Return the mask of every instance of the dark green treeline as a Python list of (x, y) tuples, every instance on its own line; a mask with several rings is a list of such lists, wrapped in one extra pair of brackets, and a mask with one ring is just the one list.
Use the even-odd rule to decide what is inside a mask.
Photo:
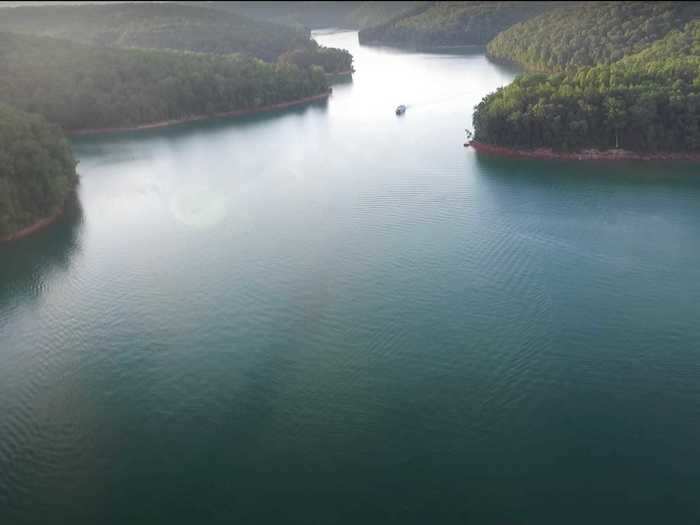
[[(525, 62), (525, 66), (560, 72), (525, 74), (508, 86), (486, 97), (477, 107), (474, 115), (475, 137), (478, 141), (508, 146), (529, 148), (548, 147), (559, 150), (600, 149), (621, 148), (644, 152), (667, 152), (698, 151), (700, 147), (700, 22), (693, 20), (698, 10), (697, 4), (629, 2), (588, 5), (547, 14), (515, 27), (495, 39), (489, 46), (489, 52), (501, 58)], [(589, 45), (578, 45), (576, 38), (585, 39)]]

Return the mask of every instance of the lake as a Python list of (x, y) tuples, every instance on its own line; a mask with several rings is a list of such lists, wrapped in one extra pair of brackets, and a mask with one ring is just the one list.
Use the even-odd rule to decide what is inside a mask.
[[(318, 42), (351, 50), (357, 70), (352, 80), (336, 84), (328, 102), (236, 120), (218, 120), (166, 129), (74, 140), (82, 186), (63, 221), (36, 237), (0, 247), (0, 523), (151, 523), (402, 523), (555, 524), (699, 522), (700, 512), (700, 179), (697, 165), (682, 163), (585, 163), (488, 158), (462, 146), (473, 108), (485, 94), (511, 82), (516, 72), (489, 62), (479, 50), (420, 53), (358, 46), (356, 32), (317, 32)], [(393, 114), (398, 104), (408, 105), (405, 116)]]

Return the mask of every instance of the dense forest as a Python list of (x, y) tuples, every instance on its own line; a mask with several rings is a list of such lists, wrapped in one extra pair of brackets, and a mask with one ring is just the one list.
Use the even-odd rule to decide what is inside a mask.
[[(18, 6), (4, 10), (0, 19), (0, 31), (18, 32), (73, 40), (86, 44), (116, 47), (134, 47), (183, 50), (212, 53), (242, 53), (273, 62), (284, 54), (303, 51), (307, 61), (315, 49), (308, 37), (310, 29), (333, 27), (360, 29), (382, 23), (402, 15), (417, 7), (427, 6), (430, 2), (418, 1), (375, 2), (371, 1), (211, 1), (201, 2), (186, 1), (174, 3), (92, 5), (71, 6), (67, 5)], [(329, 58), (335, 54), (341, 62), (345, 57), (321, 49), (316, 55), (316, 64), (321, 65), (330, 73), (350, 69), (336, 63), (330, 63)]]
[(395, 1), (387, 2), (365, 1), (214, 1), (204, 3), (208, 7), (230, 10), (258, 20), (263, 20), (299, 28), (306, 28), (310, 29), (334, 27), (360, 29), (384, 22), (418, 5), (427, 2), (411, 1)]
[(619, 148), (648, 152), (700, 151), (700, 21), (692, 21), (681, 30), (674, 30), (647, 48), (613, 63), (575, 69), (556, 74), (530, 74), (519, 77), (514, 83), (488, 96), (477, 106), (474, 117), (475, 139), (481, 142), (524, 148), (548, 147), (559, 150), (601, 149)]
[(291, 64), (304, 68), (309, 68), (315, 66), (321, 67), (326, 74), (346, 73), (354, 71), (353, 64), (353, 57), (348, 51), (343, 49), (329, 48), (318, 45), (315, 41), (311, 41), (310, 45), (304, 48), (290, 51), (280, 56), (278, 60), (280, 63)]
[(279, 55), (298, 46), (304, 45), (308, 39), (304, 32), (261, 21), (252, 20), (238, 14), (191, 6), (168, 4), (143, 3), (133, 4), (84, 5), (80, 6), (52, 5), (19, 7), (3, 10), (0, 20), (0, 31), (11, 31), (72, 40), (86, 44), (115, 47), (129, 47), (171, 49), (213, 53), (243, 53), (267, 60), (276, 60)]
[(277, 2), (255, 1), (216, 1), (206, 2), (206, 6), (236, 12), (257, 20), (262, 20), (293, 27), (302, 28), (338, 27), (345, 26), (344, 21), (352, 11), (364, 3), (355, 1), (341, 2), (321, 2), (317, 1), (307, 2), (295, 2), (283, 1)]
[(0, 100), (27, 111), (36, 112), (67, 129), (111, 127), (127, 127), (154, 122), (247, 109), (293, 100), (326, 92), (328, 85), (322, 69), (317, 66), (303, 68), (287, 63), (267, 63), (255, 58), (238, 55), (213, 55), (136, 49), (130, 50), (99, 48), (57, 39), (0, 32)]
[(427, 3), (422, 1), (402, 1), (380, 2), (369, 1), (362, 2), (345, 17), (344, 22), (346, 26), (358, 29), (363, 29), (381, 24), (397, 18)]
[(700, 3), (694, 2), (583, 2), (571, 7), (559, 8), (516, 25), (498, 35), (488, 45), (488, 53), (490, 57), (518, 63), (532, 70), (547, 71), (560, 71), (572, 66), (589, 66), (612, 63), (627, 55), (635, 53), (700, 15)]
[(310, 40), (308, 31), (252, 19), (232, 11), (166, 3), (83, 5), (79, 6), (51, 5), (4, 8), (0, 20), (0, 30), (60, 38), (101, 47), (163, 49), (220, 54), (240, 53), (269, 61), (276, 61), (282, 54), (301, 49), (313, 64), (326, 66), (330, 74), (347, 68), (348, 52), (328, 52)]
[(76, 186), (78, 179), (75, 168), (76, 164), (69, 144), (59, 128), (46, 122), (42, 117), (19, 111), (4, 104), (0, 104), (0, 239), (5, 238), (41, 219), (49, 217), (61, 209), (67, 196)]
[(363, 29), (359, 35), (360, 42), (367, 44), (375, 43), (405, 46), (422, 47), (460, 45), (485, 45), (499, 33), (512, 25), (542, 13), (563, 2), (530, 2), (504, 1), (502, 2), (423, 2), (407, 12), (402, 13), (387, 22)]
[[(351, 12), (365, 2), (357, 1), (219, 1), (206, 1), (205, 6), (213, 8), (238, 13), (257, 20), (265, 21), (297, 28), (316, 28), (339, 27), (344, 26), (344, 22)], [(185, 2), (193, 5), (196, 2)]]

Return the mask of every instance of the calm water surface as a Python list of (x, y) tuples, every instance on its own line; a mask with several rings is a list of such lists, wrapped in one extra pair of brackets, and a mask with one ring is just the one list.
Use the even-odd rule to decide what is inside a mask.
[[(75, 141), (83, 183), (66, 221), (38, 237), (0, 248), (0, 523), (320, 523), (475, 523), (484, 524), (699, 523), (700, 515), (700, 176), (691, 164), (585, 164), (503, 160), (481, 157), (461, 146), (472, 108), (484, 94), (510, 82), (515, 72), (495, 66), (478, 53), (423, 54), (357, 46), (356, 32), (318, 35), (319, 42), (351, 49), (357, 62), (353, 81), (336, 85), (328, 103), (262, 116)], [(401, 102), (409, 106), (403, 118), (392, 111)]]

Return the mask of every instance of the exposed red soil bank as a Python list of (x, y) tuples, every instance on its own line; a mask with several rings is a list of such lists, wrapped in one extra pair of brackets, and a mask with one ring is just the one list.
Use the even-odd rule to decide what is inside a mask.
[(477, 152), (506, 157), (554, 160), (599, 160), (603, 161), (618, 160), (683, 160), (700, 161), (700, 153), (673, 153), (669, 152), (647, 153), (640, 153), (624, 150), (602, 150), (589, 149), (573, 152), (557, 152), (547, 148), (541, 148), (530, 150), (517, 149), (471, 141), (464, 144), (466, 148), (471, 145)]
[(239, 110), (208, 115), (200, 115), (174, 120), (163, 121), (131, 127), (99, 128), (72, 130), (67, 132), (73, 136), (124, 132), (162, 128), (187, 123), (215, 118), (226, 118), (243, 116), (272, 111), (287, 108), (325, 99), (329, 97), (332, 91), (332, 90), (321, 94), (294, 100), (252, 109)]
[(5, 237), (0, 237), (0, 243), (14, 241), (22, 239), (32, 235), (46, 228), (58, 220), (62, 215), (64, 211), (62, 207), (58, 212), (51, 216), (40, 220), (31, 225), (19, 230), (15, 233)]

